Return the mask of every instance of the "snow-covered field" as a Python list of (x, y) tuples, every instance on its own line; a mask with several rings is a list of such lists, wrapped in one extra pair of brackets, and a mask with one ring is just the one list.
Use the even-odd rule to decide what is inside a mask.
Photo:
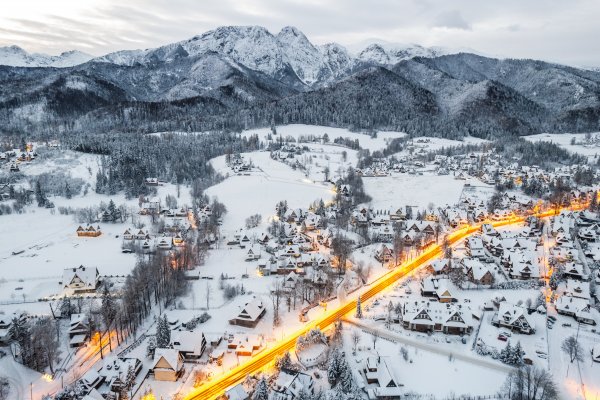
[[(452, 394), (459, 395), (477, 395), (482, 396), (495, 394), (505, 379), (505, 372), (480, 366), (422, 349), (406, 344), (395, 343), (384, 339), (378, 339), (373, 348), (372, 335), (368, 333), (361, 333), (361, 338), (356, 356), (352, 355), (352, 349), (350, 337), (353, 330), (361, 331), (355, 327), (349, 326), (344, 333), (346, 353), (349, 357), (349, 362), (352, 368), (357, 368), (361, 366), (367, 357), (389, 357), (393, 362), (390, 367), (406, 393), (416, 393), (441, 398)], [(408, 360), (404, 360), (401, 354), (401, 348), (405, 348), (408, 353)], [(465, 350), (456, 349), (460, 352)]]
[[(585, 141), (586, 134), (575, 134), (571, 133), (555, 134), (544, 133), (544, 134), (533, 135), (524, 137), (527, 141), (536, 142), (545, 141), (554, 143), (563, 148), (571, 152), (583, 155), (595, 160), (600, 154), (600, 143), (582, 145), (581, 143)], [(592, 138), (598, 138), (600, 133), (591, 134)], [(570, 144), (573, 139), (579, 144)]]
[[(269, 217), (275, 214), (275, 205), (282, 200), (287, 200), (289, 208), (306, 207), (316, 200), (322, 199), (327, 202), (333, 195), (331, 185), (312, 181), (306, 178), (302, 172), (295, 170), (280, 162), (271, 159), (268, 152), (258, 152), (256, 153), (244, 153), (243, 157), (251, 162), (261, 171), (251, 172), (247, 175), (233, 175), (205, 191), (208, 196), (217, 198), (224, 203), (227, 209), (223, 224), (223, 233), (230, 233), (242, 227), (246, 218), (257, 213), (262, 215), (265, 227)], [(233, 173), (225, 164), (225, 159), (223, 155), (211, 161), (214, 168), (223, 175)]]
[(454, 179), (453, 175), (436, 175), (426, 174), (422, 175), (394, 174), (395, 175), (384, 177), (364, 177), (363, 181), (366, 193), (372, 197), (371, 205), (374, 210), (395, 210), (406, 205), (416, 206), (420, 209), (425, 209), (429, 203), (439, 206), (457, 203), (459, 199), (464, 186), (467, 181)]
[[(358, 139), (361, 148), (368, 149), (372, 151), (381, 150), (385, 148), (390, 140), (397, 138), (406, 136), (406, 133), (398, 132), (389, 132), (383, 131), (377, 132), (377, 137), (373, 138), (366, 134), (354, 132), (341, 128), (335, 128), (323, 126), (318, 126), (298, 124), (277, 126), (277, 135), (272, 136), (274, 141), (280, 136), (284, 139), (289, 136), (297, 139), (301, 136), (311, 136), (320, 137), (327, 133), (330, 142), (339, 137), (348, 138), (353, 140)], [(271, 128), (260, 128), (244, 131), (242, 135), (246, 136), (257, 135), (261, 141), (267, 141), (267, 137), (271, 132)]]
[(417, 137), (413, 138), (411, 142), (414, 147), (418, 148), (422, 148), (428, 151), (435, 151), (444, 148), (454, 147), (462, 145), (477, 144), (487, 143), (490, 141), (487, 140), (469, 136), (465, 136), (462, 141), (442, 138), (432, 137)]

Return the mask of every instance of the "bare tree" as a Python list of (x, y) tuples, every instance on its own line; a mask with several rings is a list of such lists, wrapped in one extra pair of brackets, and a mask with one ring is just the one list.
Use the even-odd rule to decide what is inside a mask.
[(206, 308), (209, 309), (209, 304), (211, 292), (211, 287), (209, 283), (210, 282), (207, 282), (206, 289)]
[(356, 352), (358, 343), (360, 342), (361, 337), (360, 333), (356, 330), (353, 330), (351, 338), (352, 339), (353, 347), (353, 351)]
[(527, 365), (514, 370), (509, 373), (499, 395), (512, 400), (557, 400), (559, 397), (558, 390), (554, 382), (551, 374), (547, 370), (535, 368), (534, 366)]
[(10, 384), (7, 378), (1, 376), (0, 381), (0, 400), (8, 400), (10, 392)]
[(373, 348), (375, 351), (376, 345), (377, 340), (378, 342), (378, 336), (374, 334), (372, 334), (371, 339), (371, 340), (373, 344)]
[(583, 360), (583, 351), (576, 337), (572, 335), (567, 338), (562, 342), (561, 349), (569, 356), (571, 364), (574, 360), (581, 361)]
[(279, 309), (282, 297), (282, 283), (278, 278), (273, 284), (271, 288), (270, 295), (273, 307), (273, 325), (277, 327), (280, 323)]

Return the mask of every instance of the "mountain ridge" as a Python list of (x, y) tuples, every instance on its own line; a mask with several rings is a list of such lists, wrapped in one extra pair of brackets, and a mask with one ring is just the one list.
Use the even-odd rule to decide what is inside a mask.
[(0, 129), (7, 133), (24, 131), (65, 132), (116, 130), (126, 131), (240, 129), (277, 123), (317, 123), (361, 130), (392, 129), (425, 135), (490, 137), (506, 134), (524, 135), (550, 131), (600, 131), (600, 73), (536, 60), (497, 59), (469, 53), (446, 54), (447, 50), (417, 46), (409, 48), (373, 44), (354, 56), (337, 43), (314, 45), (298, 28), (286, 27), (276, 34), (257, 26), (225, 26), (191, 38), (153, 49), (114, 52), (74, 66), (39, 68), (0, 66)]

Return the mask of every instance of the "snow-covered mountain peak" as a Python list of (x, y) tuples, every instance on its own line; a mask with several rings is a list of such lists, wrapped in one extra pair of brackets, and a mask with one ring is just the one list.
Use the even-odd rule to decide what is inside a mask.
[(44, 54), (33, 53), (29, 53), (18, 46), (12, 45), (13, 46), (0, 47), (0, 65), (20, 67), (58, 67), (58, 68), (75, 66), (86, 62), (93, 58), (91, 55), (75, 50), (64, 52), (57, 56), (52, 56)]

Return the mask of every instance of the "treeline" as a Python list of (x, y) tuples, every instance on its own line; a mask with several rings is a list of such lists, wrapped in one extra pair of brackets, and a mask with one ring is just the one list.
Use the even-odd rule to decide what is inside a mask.
[(256, 150), (261, 146), (257, 136), (243, 137), (239, 134), (223, 132), (225, 133), (195, 134), (133, 135), (129, 134), (95, 134), (77, 135), (63, 138), (65, 146), (81, 152), (102, 155), (101, 166), (96, 178), (96, 192), (110, 194), (123, 190), (128, 197), (133, 197), (151, 192), (145, 184), (145, 178), (154, 177), (176, 184), (189, 184), (198, 178), (214, 182), (216, 173), (208, 162), (211, 158), (228, 153), (236, 153)]

